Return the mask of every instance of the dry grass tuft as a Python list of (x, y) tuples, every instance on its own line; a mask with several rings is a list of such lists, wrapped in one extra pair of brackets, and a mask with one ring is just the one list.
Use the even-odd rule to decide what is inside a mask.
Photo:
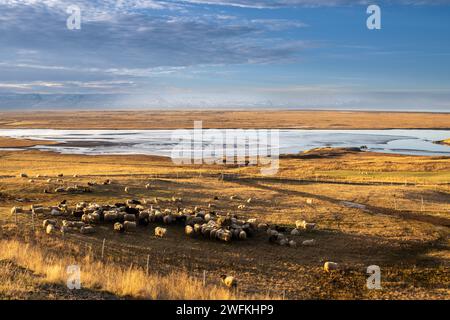
[[(186, 273), (176, 272), (166, 276), (154, 275), (146, 275), (143, 270), (132, 267), (125, 269), (115, 265), (111, 266), (100, 262), (94, 262), (87, 259), (80, 263), (73, 258), (64, 257), (64, 258), (46, 254), (44, 250), (32, 245), (22, 243), (16, 240), (1, 240), (0, 245), (0, 260), (9, 260), (42, 276), (42, 281), (50, 283), (66, 284), (69, 275), (65, 272), (68, 265), (79, 264), (81, 271), (81, 283), (83, 288), (94, 290), (106, 291), (122, 297), (144, 299), (165, 299), (169, 300), (188, 299), (198, 300), (209, 299), (218, 299), (225, 300), (239, 298), (249, 299), (253, 298), (257, 299), (268, 298), (259, 296), (237, 296), (226, 288), (210, 285), (204, 287), (201, 281), (189, 277)], [(15, 291), (20, 290), (16, 287), (21, 283), (11, 283)]]

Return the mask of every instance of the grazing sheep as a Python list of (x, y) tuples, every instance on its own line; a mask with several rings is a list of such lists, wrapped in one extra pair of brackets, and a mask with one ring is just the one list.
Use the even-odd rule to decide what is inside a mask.
[(57, 223), (57, 221), (55, 220), (49, 219), (47, 219), (43, 221), (43, 227), (46, 228), (47, 228), (48, 225), (56, 225)]
[(297, 243), (293, 240), (290, 240), (289, 242), (289, 246), (292, 247), (296, 247)]
[(47, 183), (51, 183), (52, 181), (53, 180), (49, 178), (48, 180), (47, 178)]
[(61, 193), (66, 191), (65, 188), (61, 187), (59, 187), (55, 189), (54, 192), (57, 193)]
[(300, 234), (299, 230), (298, 229), (294, 229), (291, 231), (291, 234), (292, 236), (296, 236)]
[(20, 173), (19, 177), (22, 178), (28, 178), (28, 175), (25, 173)]
[(114, 225), (113, 229), (115, 232), (122, 233), (125, 231), (125, 228), (123, 224), (119, 222), (116, 222)]
[(165, 236), (167, 232), (167, 229), (166, 228), (156, 227), (155, 230), (155, 235), (156, 237), (160, 237), (161, 238)]
[(124, 190), (125, 193), (129, 194), (130, 192), (130, 188), (129, 187), (125, 187)]
[(125, 231), (129, 232), (137, 230), (136, 229), (136, 222), (129, 221), (125, 221), (123, 225), (125, 230)]
[(248, 198), (246, 202), (249, 204), (252, 202), (252, 198), (249, 198), (249, 200)]
[(315, 240), (313, 239), (309, 240), (306, 240), (302, 242), (302, 245), (305, 246), (311, 246), (315, 245)]
[(237, 286), (237, 281), (233, 276), (221, 275), (221, 281), (226, 287), (231, 288), (236, 288)]
[(84, 222), (80, 221), (72, 221), (64, 220), (63, 219), (62, 224), (64, 227), (73, 228), (80, 228), (84, 226), (85, 224)]
[(50, 224), (46, 226), (46, 232), (48, 235), (52, 234), (55, 230), (56, 229), (55, 226), (56, 225)]
[(78, 176), (79, 175), (75, 174), (74, 173), (73, 178), (78, 178)]
[(83, 226), (82, 228), (81, 226), (80, 232), (83, 234), (91, 234), (95, 232), (95, 228), (91, 226)]
[(298, 229), (304, 229), (310, 231), (315, 229), (316, 225), (315, 223), (307, 223), (306, 221), (302, 221), (298, 220), (295, 222), (297, 230)]
[(239, 205), (238, 208), (239, 210), (243, 210), (247, 207), (244, 205)]
[(32, 179), (28, 179), (30, 180), (27, 182), (32, 183), (34, 183), (36, 181)]
[(61, 177), (65, 176), (61, 173), (57, 175), (57, 177)]
[(313, 203), (313, 199), (308, 198), (306, 201), (307, 204), (312, 205)]
[(325, 262), (324, 267), (324, 271), (326, 272), (330, 272), (336, 270), (338, 270), (338, 266), (339, 267), (337, 263), (333, 262)]
[(34, 177), (36, 178), (40, 178), (41, 177), (40, 174), (38, 174)]
[(216, 233), (216, 235), (217, 239), (218, 239), (225, 242), (230, 242), (232, 239), (232, 232), (229, 230), (219, 229)]
[(269, 226), (267, 225), (269, 224), (261, 223), (257, 225), (257, 229), (260, 231), (264, 231), (268, 230)]
[(145, 187), (148, 191), (151, 187), (151, 186), (149, 183), (145, 185)]

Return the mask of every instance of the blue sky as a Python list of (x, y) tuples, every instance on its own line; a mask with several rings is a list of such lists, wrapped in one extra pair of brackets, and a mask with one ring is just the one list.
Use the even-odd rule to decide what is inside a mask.
[[(327, 109), (353, 109), (450, 111), (450, 0), (434, 1), (395, 0), (387, 1), (307, 0), (191, 0), (179, 1), (163, 0), (76, 1), (68, 0), (0, 0), (0, 108), (47, 107), (76, 108), (92, 106), (126, 108), (182, 108), (249, 108), (253, 107)], [(368, 30), (366, 26), (368, 4), (379, 4), (382, 15), (382, 30)], [(81, 9), (81, 30), (68, 30), (66, 25), (68, 5), (78, 5)]]

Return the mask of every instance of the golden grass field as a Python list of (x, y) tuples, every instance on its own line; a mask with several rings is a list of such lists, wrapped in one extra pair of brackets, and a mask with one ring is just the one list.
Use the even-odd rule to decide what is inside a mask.
[(17, 112), (0, 112), (0, 128), (84, 129), (167, 129), (192, 128), (195, 121), (203, 121), (203, 128), (288, 128), (311, 129), (379, 129), (400, 128), (423, 129), (450, 129), (450, 113), (423, 113), (413, 112), (409, 113), (393, 112), (327, 111), (302, 111), (298, 110), (282, 111), (278, 110), (234, 111), (213, 110), (207, 111), (178, 110), (168, 111), (144, 111), (49, 111)]
[[(259, 167), (211, 166), (176, 166), (167, 158), (144, 156), (94, 156), (66, 155), (36, 151), (0, 151), (0, 298), (79, 299), (110, 299), (133, 298), (156, 299), (283, 299), (450, 299), (450, 255), (448, 238), (450, 225), (450, 158), (394, 155), (326, 149), (306, 154), (281, 157), (279, 174), (272, 177), (259, 175)], [(283, 247), (269, 243), (265, 234), (228, 244), (185, 236), (181, 226), (168, 226), (167, 237), (160, 239), (153, 235), (155, 224), (128, 234), (115, 234), (109, 224), (99, 225), (96, 234), (46, 235), (41, 226), (43, 215), (33, 222), (29, 215), (21, 214), (16, 218), (10, 214), (11, 207), (35, 204), (55, 205), (64, 199), (70, 204), (82, 201), (113, 203), (132, 198), (143, 199), (159, 198), (161, 208), (176, 208), (168, 199), (181, 196), (183, 207), (207, 207), (213, 197), (219, 196), (215, 203), (219, 212), (230, 212), (271, 224), (293, 227), (296, 220), (307, 220), (318, 224), (318, 230), (297, 236), (299, 241), (315, 238), (316, 246)], [(39, 127), (57, 123), (39, 116), (12, 114), (2, 120), (2, 127)], [(110, 185), (96, 185), (89, 194), (44, 194), (42, 190), (108, 179), (114, 182)], [(70, 291), (65, 288), (64, 266), (75, 262), (81, 265), (83, 291)], [(381, 268), (382, 290), (367, 290), (366, 285), (366, 267), (377, 264)], [(231, 274), (239, 280), (238, 290), (232, 292), (222, 286), (219, 279), (220, 274)], [(342, 270), (330, 274), (323, 272), (324, 261), (338, 262)], [(243, 209), (237, 209), (242, 200), (230, 201), (229, 197), (236, 194), (254, 200)], [(420, 123), (405, 116), (404, 126), (417, 127)], [(0, 138), (0, 145), (14, 147), (15, 140)], [(232, 173), (236, 178), (224, 181), (217, 178), (223, 173)], [(329, 121), (335, 124), (343, 123), (344, 116), (339, 115)], [(430, 125), (436, 115), (430, 115), (430, 119), (421, 121), (422, 126)], [(148, 127), (154, 120), (135, 124), (137, 128)], [(431, 127), (445, 127), (445, 116)], [(27, 173), (35, 182), (17, 176), (23, 172)], [(57, 184), (55, 176), (64, 173), (63, 182)], [(103, 238), (106, 244), (103, 260), (101, 254)], [(131, 195), (124, 192), (124, 186), (131, 186)], [(342, 201), (355, 203), (365, 207), (353, 207)], [(70, 126), (71, 121), (63, 121), (62, 127)], [(144, 187), (149, 181), (152, 187), (149, 191)], [(325, 119), (313, 126), (326, 125)], [(16, 141), (18, 145), (33, 142)], [(150, 272), (146, 275), (147, 258)], [(128, 127), (124, 122), (117, 127)], [(305, 125), (299, 121), (298, 128)], [(53, 182), (46, 182), (52, 176)]]

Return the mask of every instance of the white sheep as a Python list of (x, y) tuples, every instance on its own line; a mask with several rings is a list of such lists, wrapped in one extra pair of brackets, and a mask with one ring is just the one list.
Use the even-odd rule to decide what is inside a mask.
[(314, 204), (313, 203), (313, 199), (309, 198), (307, 200), (306, 198), (306, 203), (310, 205)]
[(91, 234), (95, 232), (95, 228), (91, 226), (84, 226), (80, 228), (80, 232), (83, 234)]
[(156, 227), (155, 230), (155, 236), (156, 236), (161, 238), (165, 236), (167, 232), (167, 229), (166, 228)]
[(62, 212), (59, 210), (55, 208), (53, 208), (50, 213), (52, 216), (58, 216), (62, 215)]
[(151, 189), (151, 184), (149, 183), (145, 185), (145, 187), (147, 190)]
[(135, 231), (136, 229), (136, 222), (129, 221), (125, 221), (123, 225), (125, 230), (125, 231), (132, 232), (130, 231)]
[(194, 229), (192, 226), (188, 225), (185, 226), (185, 231), (186, 235), (191, 236), (193, 236), (195, 234)]
[(296, 247), (297, 243), (293, 240), (290, 240), (288, 244), (289, 244), (290, 247)]
[(47, 228), (48, 225), (56, 225), (57, 223), (57, 221), (55, 220), (49, 219), (47, 219), (43, 221), (43, 227), (46, 228)]
[(238, 208), (239, 210), (243, 210), (247, 207), (244, 205), (239, 205)]
[(221, 275), (221, 281), (226, 287), (231, 288), (236, 288), (237, 286), (237, 281), (233, 276)]
[(130, 192), (130, 188), (129, 187), (125, 187), (124, 190), (125, 193), (129, 194)]
[(249, 204), (252, 202), (252, 198), (248, 198), (246, 202)]
[(241, 240), (245, 240), (247, 237), (247, 233), (243, 230), (239, 232), (239, 239)]
[(46, 232), (48, 235), (52, 234), (55, 230), (55, 225), (51, 224), (48, 224), (46, 227)]
[(333, 262), (325, 262), (324, 267), (324, 271), (326, 272), (330, 272), (334, 270), (338, 270), (339, 267), (337, 263)]
[(134, 222), (136, 220), (136, 216), (133, 214), (125, 214), (124, 216), (124, 220), (127, 221)]
[(315, 240), (313, 239), (309, 239), (311, 240), (304, 240), (302, 243), (303, 246), (311, 246), (315, 245)]
[(291, 234), (292, 236), (296, 236), (300, 234), (299, 230), (298, 229), (294, 229), (291, 231)]

